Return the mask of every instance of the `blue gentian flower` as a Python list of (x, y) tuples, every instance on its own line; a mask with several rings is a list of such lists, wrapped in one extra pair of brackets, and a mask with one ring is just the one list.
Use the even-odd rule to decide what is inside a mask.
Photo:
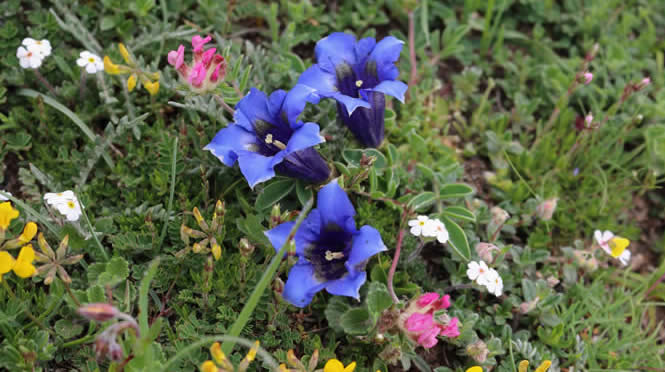
[[(359, 290), (366, 280), (365, 264), (374, 254), (387, 250), (378, 231), (368, 224), (357, 230), (354, 219), (355, 210), (344, 190), (340, 187), (335, 179), (321, 189), (317, 197), (317, 209), (313, 209), (303, 222), (294, 236), (296, 252), (298, 260), (290, 272), (282, 296), (290, 303), (299, 307), (304, 307), (310, 303), (315, 293), (325, 289), (331, 294), (353, 297), (359, 300)], [(265, 233), (274, 247), (278, 251), (287, 239), (294, 222), (286, 222)]]
[(298, 178), (317, 184), (328, 179), (331, 170), (313, 146), (325, 141), (319, 134), (319, 126), (315, 123), (298, 121), (298, 117), (304, 109), (307, 102), (318, 103), (319, 98), (312, 89), (303, 85), (296, 85), (291, 91), (277, 90), (268, 97), (261, 91), (254, 88), (236, 105), (234, 123), (219, 131), (213, 139), (204, 149), (210, 151), (226, 165), (231, 166), (238, 162), (241, 171), (252, 188), (257, 184), (275, 177), (275, 172), (291, 177)]
[(407, 87), (405, 83), (396, 80), (399, 74), (395, 63), (399, 57), (404, 42), (392, 36), (388, 36), (377, 43), (375, 39), (370, 37), (357, 41), (354, 36), (340, 32), (329, 35), (317, 42), (315, 49), (317, 63), (309, 68), (300, 76), (298, 83), (313, 87), (320, 96), (334, 98), (337, 102), (338, 114), (360, 142), (367, 146), (378, 147), (384, 138), (385, 94), (392, 96), (403, 102)]

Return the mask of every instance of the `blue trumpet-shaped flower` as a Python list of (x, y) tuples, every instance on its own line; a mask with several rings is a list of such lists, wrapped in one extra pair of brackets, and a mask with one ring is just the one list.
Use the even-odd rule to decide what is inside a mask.
[(317, 42), (315, 49), (317, 63), (305, 71), (300, 77), (298, 82), (316, 89), (316, 93), (323, 97), (333, 98), (337, 101), (338, 113), (341, 118), (360, 142), (367, 146), (378, 147), (384, 138), (385, 94), (390, 95), (403, 102), (407, 87), (405, 83), (396, 80), (399, 74), (395, 63), (399, 57), (404, 42), (392, 36), (388, 36), (377, 43), (375, 39), (370, 37), (356, 41), (354, 36), (344, 33), (334, 33)]
[(319, 135), (319, 126), (315, 123), (298, 121), (298, 117), (303, 110), (307, 102), (318, 103), (319, 98), (312, 89), (303, 85), (297, 85), (289, 92), (279, 90), (274, 92), (269, 96), (254, 87), (236, 106), (235, 122), (217, 133), (213, 139), (204, 149), (210, 151), (227, 166), (233, 166), (237, 160), (241, 171), (252, 188), (258, 183), (263, 182), (275, 176), (275, 172), (315, 183), (324, 182), (329, 176), (330, 170), (327, 164), (313, 147), (325, 140)]
[[(355, 210), (344, 190), (338, 185), (337, 180), (333, 180), (319, 191), (317, 198), (317, 209), (313, 209), (294, 235), (296, 252), (298, 259), (296, 264), (291, 270), (282, 295), (290, 303), (299, 307), (304, 307), (310, 303), (315, 293), (325, 289), (331, 294), (359, 298), (359, 290), (366, 280), (365, 264), (374, 254), (387, 250), (378, 231), (369, 225), (356, 229), (354, 218)], [(294, 222), (286, 222), (265, 233), (277, 252), (287, 240), (290, 230), (294, 227)]]

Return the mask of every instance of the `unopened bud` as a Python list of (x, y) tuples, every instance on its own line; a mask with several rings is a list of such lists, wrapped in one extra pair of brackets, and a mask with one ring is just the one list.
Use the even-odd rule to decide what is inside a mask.
[(551, 220), (553, 214), (557, 206), (558, 198), (554, 197), (556, 198), (551, 198), (544, 201), (536, 208), (536, 215), (541, 219), (545, 221)]
[(476, 362), (480, 363), (484, 363), (487, 359), (489, 353), (489, 349), (488, 349), (486, 344), (481, 340), (479, 340), (466, 346), (466, 350), (467, 354), (473, 358)]
[(198, 225), (200, 226), (203, 231), (208, 231), (209, 227), (207, 223), (203, 218), (200, 212), (197, 207), (194, 207), (193, 212), (193, 214), (195, 218)]
[(298, 370), (302, 371), (306, 370), (304, 366), (301, 361), (297, 357), (293, 349), (290, 349), (287, 353), (287, 361), (290, 365)]
[(497, 206), (495, 206), (490, 209), (490, 212), (492, 216), (492, 223), (493, 223), (497, 226), (499, 226), (503, 224), (508, 220), (510, 216), (508, 212), (501, 208)]
[(109, 344), (108, 357), (112, 360), (116, 362), (122, 362), (124, 359), (124, 354), (122, 348), (117, 342), (114, 341)]
[(220, 259), (222, 251), (220, 245), (216, 243), (214, 243), (211, 248), (211, 253), (212, 251), (213, 256), (216, 261)]
[(494, 251), (498, 253), (499, 249), (496, 245), (489, 243), (479, 242), (481, 243), (476, 244), (475, 249), (476, 252), (481, 259), (486, 262), (493, 262)]
[(313, 371), (315, 370), (318, 363), (319, 357), (319, 350), (317, 349), (315, 349), (311, 356), (309, 361), (308, 364), (308, 371)]
[(553, 276), (551, 276), (546, 279), (548, 286), (552, 288), (559, 284), (560, 282), (561, 281), (557, 278)]
[(196, 253), (200, 253), (202, 251), (203, 247), (198, 243), (194, 243), (192, 247), (193, 252)]
[(583, 76), (583, 81), (585, 85), (586, 85), (590, 84), (593, 79), (593, 74), (589, 72), (585, 72)]
[(61, 241), (56, 252), (58, 259), (61, 259), (66, 256), (68, 245), (69, 237), (68, 233)]
[(239, 242), (239, 248), (240, 252), (244, 257), (248, 257), (254, 252), (255, 248), (255, 246), (250, 243), (247, 238), (241, 238)]
[(589, 128), (592, 126), (593, 119), (593, 115), (590, 113), (586, 115), (584, 120), (585, 122), (586, 127)]
[(183, 242), (185, 245), (189, 245), (189, 236), (188, 231), (191, 231), (191, 229), (185, 225), (183, 224), (182, 223), (180, 230), (180, 237)]
[(533, 310), (536, 306), (540, 299), (539, 297), (535, 297), (533, 300), (524, 302), (519, 305), (519, 310), (521, 314), (526, 314)]
[(281, 214), (280, 205), (278, 204), (273, 205), (273, 206), (271, 210), (270, 217), (270, 226), (273, 227), (278, 225), (282, 222), (281, 218)]
[(100, 322), (108, 321), (118, 316), (120, 312), (117, 308), (109, 304), (105, 303), (94, 303), (90, 304), (87, 304), (81, 307), (77, 310), (78, 314), (90, 320), (94, 320)]
[(278, 277), (277, 276), (273, 282), (273, 290), (277, 295), (282, 296), (284, 289), (285, 283)]
[(24, 244), (32, 240), (37, 233), (37, 225), (33, 222), (28, 222), (25, 226), (23, 231), (19, 238), (18, 238), (21, 243)]

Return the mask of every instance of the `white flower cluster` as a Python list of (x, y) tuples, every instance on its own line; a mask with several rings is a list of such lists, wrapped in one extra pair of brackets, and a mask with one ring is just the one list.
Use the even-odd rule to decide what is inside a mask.
[(29, 68), (36, 69), (40, 67), (44, 58), (50, 55), (52, 49), (49, 41), (44, 39), (42, 40), (37, 40), (30, 38), (26, 38), (22, 41), (22, 45), (17, 50), (17, 58), (19, 58), (19, 63), (22, 68)]
[(444, 224), (438, 219), (431, 219), (427, 216), (419, 215), (417, 219), (411, 220), (407, 223), (410, 227), (410, 233), (415, 236), (434, 237), (442, 244), (447, 242), (449, 238), (449, 234)]
[(43, 196), (46, 203), (54, 207), (61, 214), (65, 216), (67, 220), (73, 222), (78, 221), (82, 213), (80, 204), (75, 194), (70, 190), (58, 193), (47, 193)]
[(467, 275), (470, 280), (474, 281), (478, 284), (486, 287), (488, 291), (498, 297), (501, 296), (503, 289), (503, 281), (498, 272), (494, 269), (489, 267), (483, 260), (477, 261), (479, 262), (473, 261), (469, 262), (467, 269)]

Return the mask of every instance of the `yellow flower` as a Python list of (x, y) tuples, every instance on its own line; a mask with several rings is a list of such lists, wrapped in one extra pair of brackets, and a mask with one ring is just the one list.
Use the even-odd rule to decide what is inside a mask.
[(133, 90), (135, 87), (137, 82), (137, 78), (135, 74), (131, 74), (127, 81), (127, 88), (129, 92), (133, 91)]
[(126, 63), (131, 65), (133, 63), (132, 59), (131, 59), (128, 51), (123, 43), (119, 43), (118, 46), (118, 48), (122, 56)]
[(474, 366), (467, 369), (466, 372), (483, 372), (482, 367), (478, 366)]
[(611, 253), (612, 257), (617, 258), (621, 256), (630, 243), (631, 242), (627, 239), (622, 237), (616, 236), (610, 240), (608, 244), (611, 249)]
[(343, 363), (336, 359), (331, 359), (325, 364), (324, 368), (324, 372), (353, 372), (356, 366), (356, 362), (351, 362), (348, 366), (344, 367)]
[(4, 251), (0, 251), (0, 283), (2, 280), (2, 275), (7, 273), (12, 270), (15, 264), (15, 260), (14, 259), (8, 252)]
[(523, 360), (519, 363), (518, 368), (518, 372), (527, 372), (528, 366), (529, 366), (529, 362), (527, 360)]
[(145, 81), (143, 85), (144, 85), (145, 89), (153, 96), (157, 94), (159, 89), (159, 82), (157, 81), (153, 82), (149, 81)]
[(228, 366), (229, 362), (225, 355), (221, 349), (221, 344), (220, 346), (219, 342), (216, 342), (212, 344), (210, 348), (210, 352), (214, 359), (217, 364), (223, 366)]
[(4, 202), (0, 204), (0, 230), (6, 230), (9, 226), (11, 221), (19, 216), (19, 211), (13, 208), (10, 202)]
[(32, 264), (35, 258), (35, 253), (33, 249), (32, 245), (25, 245), (21, 250), (12, 269), (16, 275), (22, 278), (27, 278), (32, 276), (36, 272), (36, 268)]
[(200, 366), (200, 370), (203, 372), (216, 372), (219, 370), (218, 369), (214, 362), (207, 360)]
[(28, 222), (25, 226), (23, 231), (22, 233), (18, 238), (19, 242), (22, 244), (29, 242), (33, 239), (36, 234), (38, 229), (36, 224), (33, 222)]
[(544, 360), (540, 365), (535, 371), (536, 372), (546, 372), (550, 367), (552, 363), (550, 360)]
[(129, 73), (131, 70), (128, 66), (114, 64), (108, 56), (105, 56), (103, 60), (104, 64), (104, 69), (107, 73), (113, 75)]
[(214, 260), (219, 260), (221, 256), (221, 246), (218, 244), (214, 244), (211, 249), (213, 256), (216, 259)]
[(252, 347), (248, 352), (245, 357), (244, 359), (248, 361), (248, 362), (252, 362), (255, 358), (259, 347), (260, 346), (260, 342), (257, 340)]

